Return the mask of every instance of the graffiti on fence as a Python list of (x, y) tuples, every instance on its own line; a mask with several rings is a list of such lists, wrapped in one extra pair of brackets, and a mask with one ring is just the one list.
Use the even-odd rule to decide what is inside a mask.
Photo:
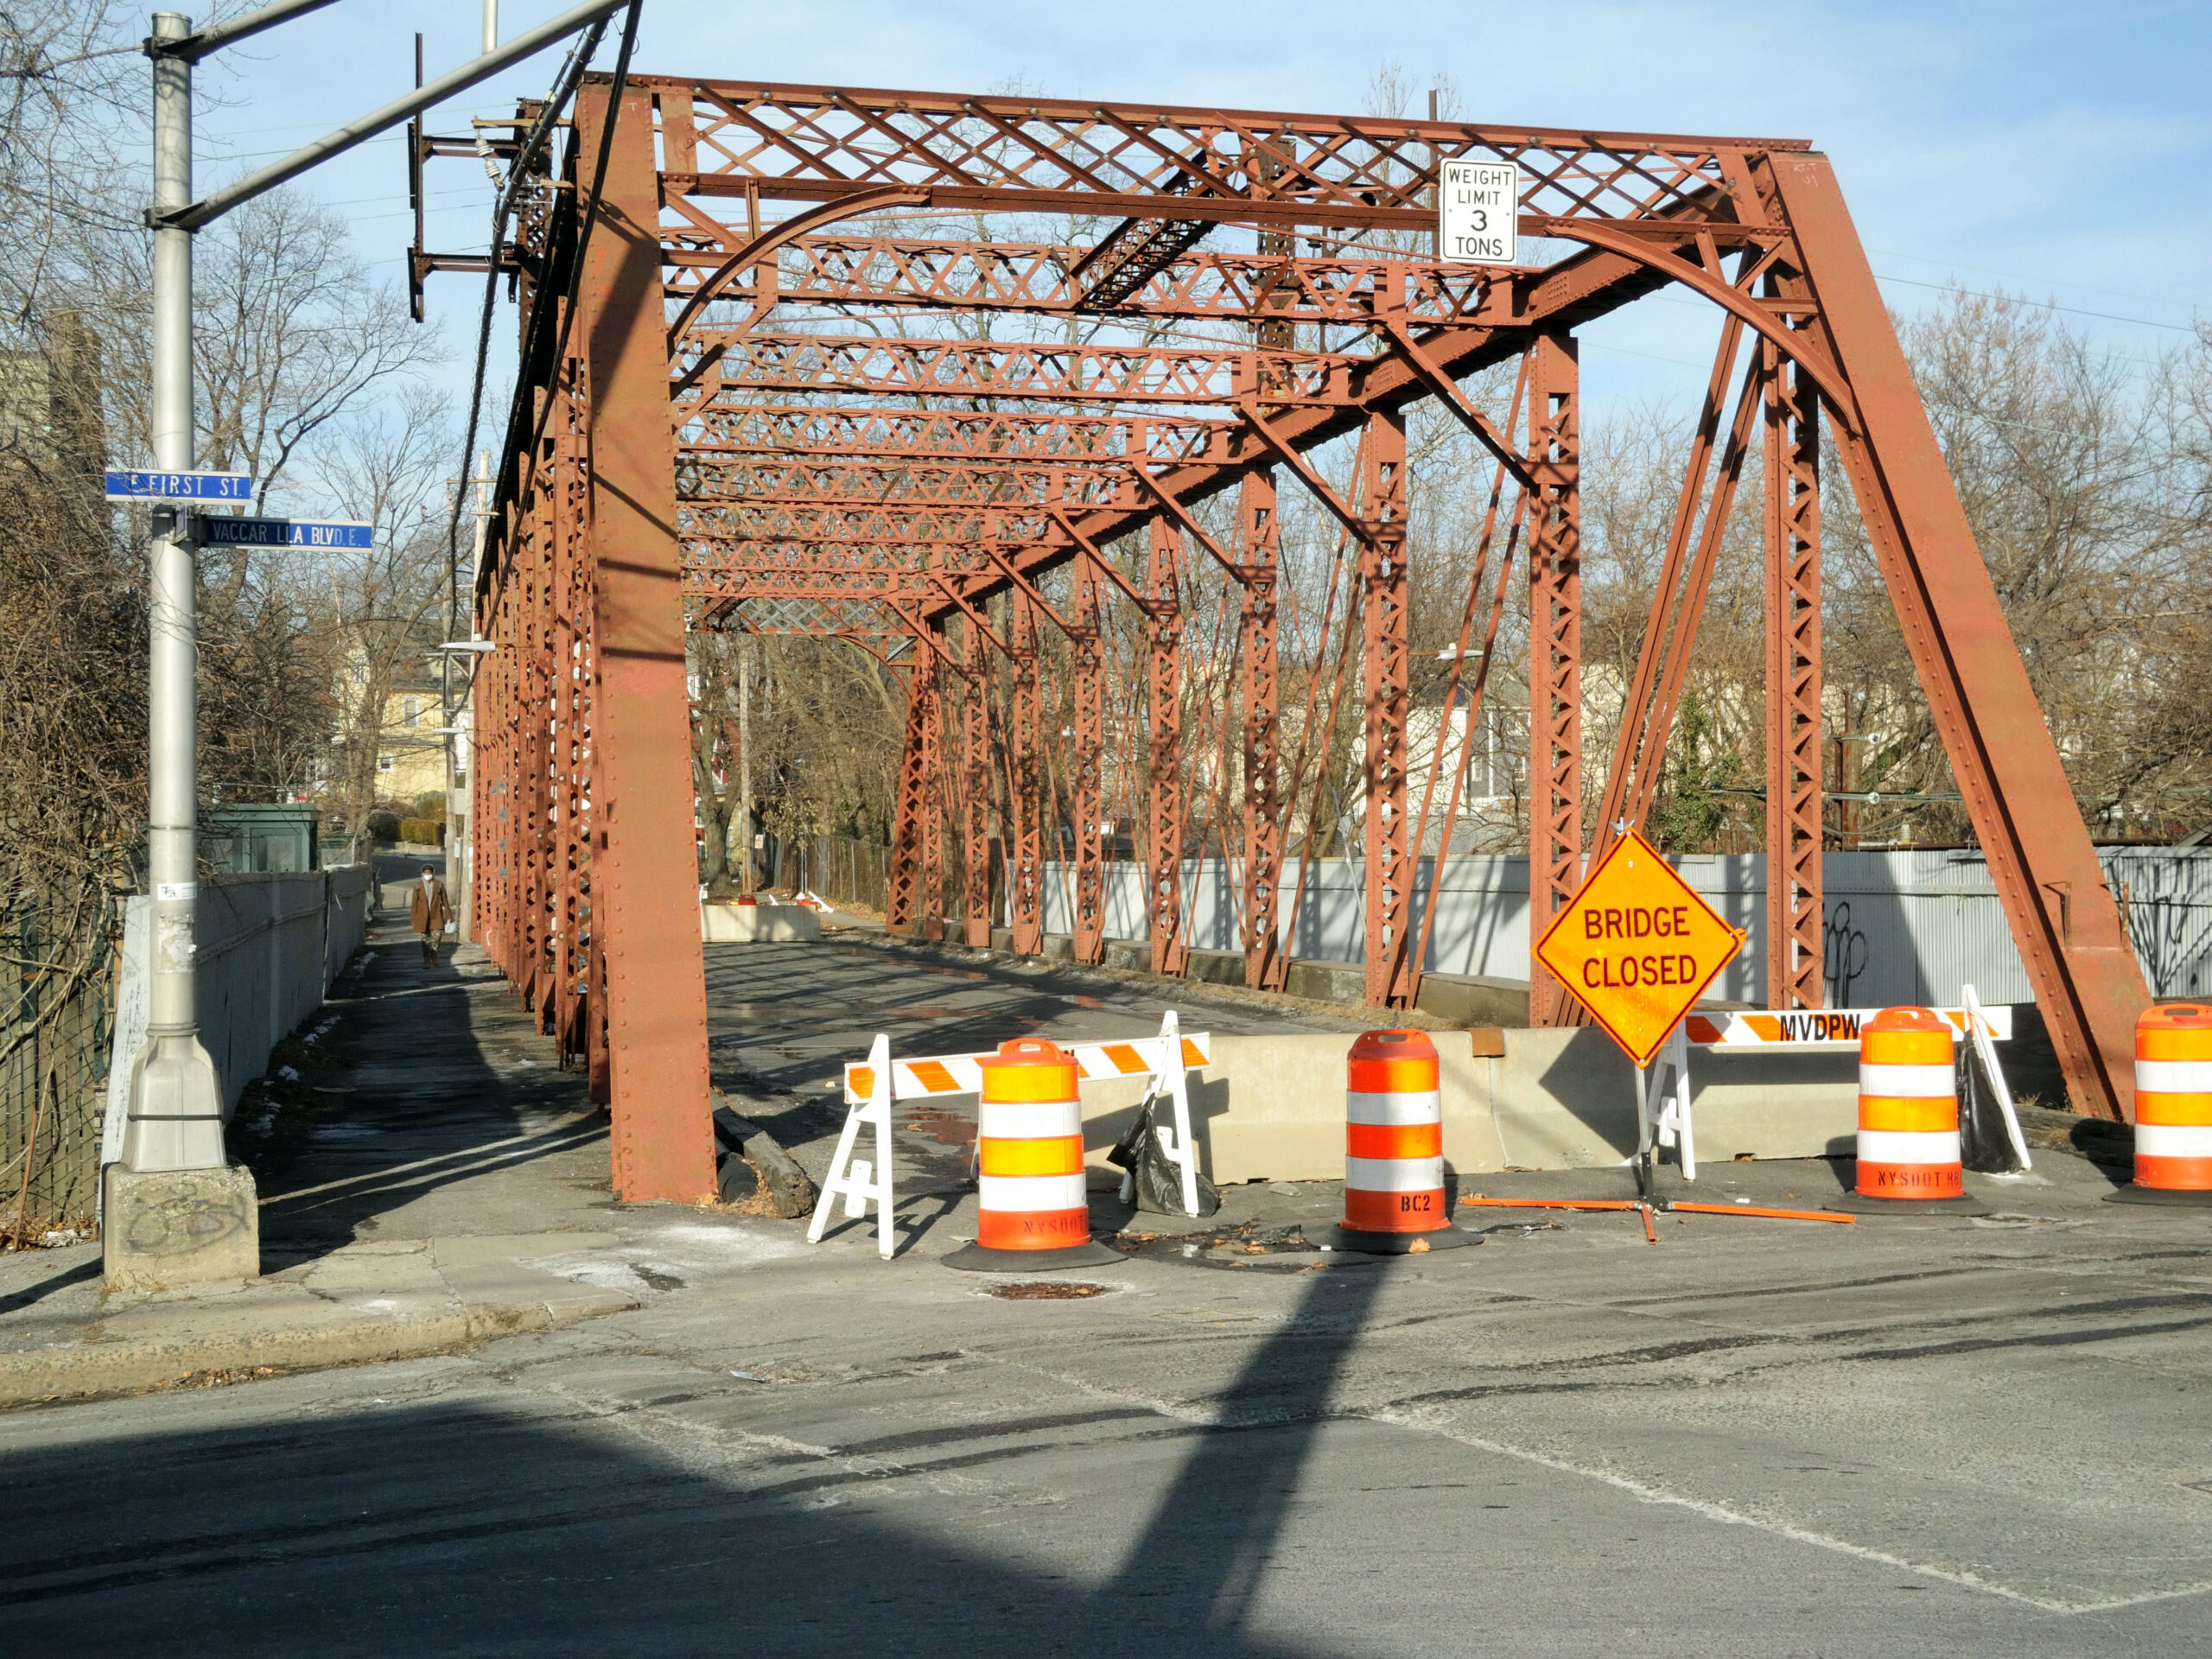
[(1867, 968), (1871, 954), (1867, 934), (1853, 925), (1850, 903), (1846, 899), (1829, 906), (1824, 923), (1824, 977), (1827, 982), (1827, 1000), (1831, 1007), (1851, 1007), (1851, 989)]

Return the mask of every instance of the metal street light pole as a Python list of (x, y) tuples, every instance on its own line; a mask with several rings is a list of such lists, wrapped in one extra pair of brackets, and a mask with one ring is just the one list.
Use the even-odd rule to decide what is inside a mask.
[[(123, 1153), (124, 1165), (137, 1173), (220, 1168), (226, 1164), (222, 1091), (213, 1063), (198, 1039), (194, 915), (196, 900), (196, 560), (182, 506), (155, 509), (149, 556), (149, 878), (153, 903), (148, 1039), (133, 1071)], [(192, 386), (192, 232), (157, 220), (153, 234), (152, 442), (156, 465), (165, 472), (189, 472), (195, 464)], [(184, 208), (192, 201), (192, 60), (187, 54), (153, 50), (154, 210), (156, 215)], [(153, 17), (154, 42), (180, 42), (191, 34), (188, 18), (165, 11)]]

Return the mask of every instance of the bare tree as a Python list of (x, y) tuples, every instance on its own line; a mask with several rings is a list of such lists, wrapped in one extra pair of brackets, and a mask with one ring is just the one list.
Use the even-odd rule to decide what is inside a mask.
[(360, 830), (378, 799), (378, 758), (396, 734), (387, 718), (396, 682), (442, 639), (448, 584), (445, 527), (451, 500), (440, 469), (454, 441), (450, 407), (439, 393), (417, 385), (400, 397), (338, 424), (318, 460), (319, 492), (375, 526), (370, 550), (327, 553), (316, 576), (327, 590), (326, 616), (338, 652), (334, 677), (338, 701), (332, 765), (324, 778), (326, 806), (351, 830)]

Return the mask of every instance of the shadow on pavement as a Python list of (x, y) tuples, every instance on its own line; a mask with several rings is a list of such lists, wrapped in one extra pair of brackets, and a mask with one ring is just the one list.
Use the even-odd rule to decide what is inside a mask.
[[(42, 1517), (0, 1548), (0, 1605), (16, 1649), (258, 1653), (823, 1651), (970, 1656), (979, 1652), (1283, 1655), (1322, 1651), (1318, 1631), (1291, 1643), (1255, 1632), (1253, 1613), (1339, 1377), (1387, 1268), (1343, 1266), (1313, 1275), (1297, 1311), (1217, 1398), (1214, 1424), (1182, 1423), (1136, 1406), (948, 1427), (810, 1452), (780, 1439), (756, 1440), (738, 1458), (743, 1485), (659, 1455), (597, 1409), (533, 1418), (544, 1398), (524, 1396), (512, 1412), (480, 1404), (372, 1404), (200, 1432), (44, 1446), (10, 1455), (10, 1490), (20, 1512)], [(1146, 1520), (1117, 1504), (1104, 1467), (1164, 1453), (1196, 1440)], [(1073, 1450), (1094, 1479), (1042, 1510), (1005, 1508), (1035, 1478), (1014, 1465), (1032, 1453)], [(718, 1412), (725, 1446), (747, 1440), (739, 1405)], [(688, 1392), (641, 1404), (674, 1407), (702, 1398)]]
[[(340, 1019), (330, 1039), (300, 1062), (307, 1075), (245, 1152), (261, 1190), (264, 1249), (276, 1256), (311, 1257), (368, 1236), (388, 1237), (441, 1232), (534, 1230), (563, 1224), (555, 1211), (584, 1201), (568, 1180), (534, 1195), (498, 1182), (537, 1162), (605, 1141), (607, 1120), (589, 1102), (583, 1077), (557, 1069), (550, 1043), (480, 949), (446, 943), (435, 964), (426, 963), (405, 916), (386, 906), (364, 952), (334, 986), (327, 1008)], [(420, 860), (407, 860), (397, 874), (419, 871)], [(482, 1215), (473, 1213), (471, 1196), (482, 1199)], [(410, 1219), (394, 1213), (417, 1205)]]

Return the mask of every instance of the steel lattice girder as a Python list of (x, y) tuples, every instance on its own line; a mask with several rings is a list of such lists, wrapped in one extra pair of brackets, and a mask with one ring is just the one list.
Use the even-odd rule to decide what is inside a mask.
[(1042, 713), (1038, 632), (1032, 601), (1018, 590), (1010, 597), (1008, 639), (1012, 669), (1009, 701), (1010, 809), (1014, 817), (1006, 879), (1011, 948), (1018, 954), (1035, 955), (1041, 950), (1043, 932), (1043, 842), (1040, 733)]
[(1822, 898), (1822, 717), (1821, 539), (1817, 397), (1769, 346), (1764, 363), (1767, 461), (1765, 474), (1767, 750), (1767, 1001), (1770, 1007), (1814, 1008), (1822, 1007), (1825, 938)]
[(1412, 970), (1403, 944), (1410, 919), (1418, 849), (1410, 848), (1407, 810), (1410, 585), (1406, 549), (1410, 497), (1403, 418), (1391, 410), (1372, 416), (1362, 455), (1359, 500), (1365, 524), (1359, 537), (1363, 690), (1365, 717), (1363, 747), (1367, 858), (1364, 917), (1366, 996), (1370, 1004), (1402, 1006)]
[(678, 507), (680, 533), (693, 544), (728, 542), (853, 543), (915, 546), (1033, 543), (1048, 538), (1060, 522), (1048, 507), (996, 506), (972, 507), (893, 503), (816, 505), (690, 499)]
[(671, 380), (690, 379), (703, 355), (720, 353), (696, 385), (708, 399), (723, 390), (1007, 398), (1082, 403), (1230, 404), (1242, 396), (1263, 396), (1269, 404), (1352, 404), (1357, 396), (1357, 378), (1370, 359), (1314, 352), (1256, 353), (1242, 348), (1150, 347), (929, 340), (912, 337), (751, 334), (696, 327), (687, 334), (671, 365)]
[[(1536, 341), (1530, 394), (1531, 467), (1540, 485), (1530, 511), (1529, 551), (1530, 595), (1529, 696), (1529, 938), (1536, 939), (1582, 882), (1579, 394), (1578, 363), (1572, 340), (1547, 334)], [(1560, 1024), (1565, 1012), (1562, 987), (1532, 956), (1530, 1016), (1533, 1025)]]
[[(1109, 306), (1093, 307), (1070, 273), (1086, 251), (1082, 248), (823, 235), (799, 238), (779, 249), (772, 278), (760, 273), (722, 291), (723, 298), (758, 307), (767, 304), (1022, 312), (1054, 315), (1079, 311), (1157, 318), (1374, 327), (1377, 310), (1396, 289), (1410, 321), (1427, 325), (1510, 321), (1514, 285), (1534, 281), (1541, 272), (1436, 263), (1413, 257), (1292, 257), (1192, 249), (1152, 274), (1138, 290)], [(671, 295), (683, 295), (747, 238), (734, 227), (708, 248), (670, 247)]]
[(1180, 603), (1181, 531), (1166, 514), (1159, 512), (1149, 521), (1145, 594), (1147, 599), (1147, 777), (1150, 841), (1147, 909), (1150, 964), (1155, 974), (1181, 975), (1187, 955), (1181, 934), (1185, 794), (1180, 764), (1183, 616)]
[(971, 619), (964, 628), (963, 647), (967, 676), (962, 692), (963, 762), (960, 775), (960, 828), (963, 857), (961, 882), (963, 942), (974, 948), (988, 948), (991, 931), (989, 868), (990, 769), (990, 661), (983, 632)]
[(1439, 166), (1446, 159), (1511, 160), (1522, 169), (1524, 234), (1541, 234), (1550, 217), (1633, 219), (1703, 204), (1731, 181), (1731, 158), (1742, 153), (1806, 150), (1803, 140), (1706, 138), (1125, 104), (647, 78), (661, 113), (667, 195), (823, 202), (893, 185), (929, 190), (932, 206), (1285, 225), (1429, 228)]
[(678, 453), (703, 461), (715, 454), (926, 459), (1113, 465), (1227, 462), (1240, 430), (1236, 421), (1193, 416), (899, 408), (873, 409), (821, 404), (756, 404), (728, 401), (687, 405)]
[(1096, 466), (883, 461), (868, 456), (837, 458), (708, 457), (678, 454), (678, 500), (747, 509), (797, 507), (861, 509), (891, 505), (953, 510), (1001, 505), (1054, 505), (1084, 510), (1134, 506), (1136, 498), (1130, 468), (1118, 462)]
[(1103, 960), (1105, 934), (1104, 838), (1109, 829), (1103, 823), (1104, 692), (1104, 653), (1100, 617), (1101, 584), (1094, 560), (1086, 556), (1077, 561), (1067, 607), (1073, 682), (1073, 735), (1067, 762), (1073, 806), (1075, 876), (1071, 930), (1074, 958), (1079, 963), (1096, 963)]

